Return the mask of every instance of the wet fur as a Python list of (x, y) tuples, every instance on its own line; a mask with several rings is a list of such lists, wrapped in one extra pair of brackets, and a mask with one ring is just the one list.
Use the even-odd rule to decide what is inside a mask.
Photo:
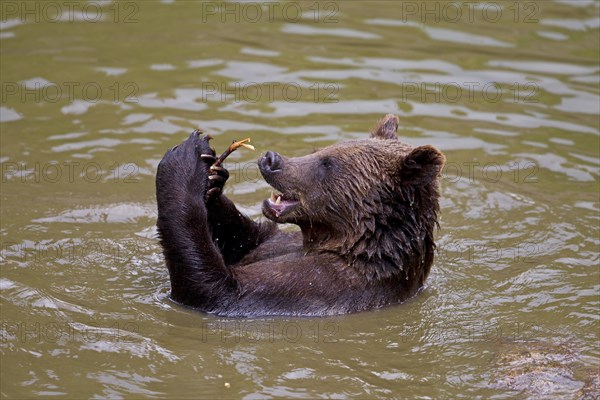
[(299, 205), (287, 216), (269, 217), (277, 222), (291, 222), (300, 226), (302, 232), (288, 233), (280, 231), (273, 221), (257, 223), (242, 215), (223, 193), (206, 202), (208, 163), (201, 159), (200, 154), (214, 154), (205, 136), (193, 134), (182, 144), (167, 152), (159, 165), (157, 174), (158, 230), (171, 280), (171, 297), (179, 303), (211, 313), (228, 316), (289, 315), (314, 316), (350, 313), (398, 303), (415, 294), (424, 283), (432, 264), (435, 246), (433, 236), (438, 214), (438, 176), (444, 161), (443, 155), (430, 145), (415, 148), (396, 140), (397, 117), (388, 115), (377, 125), (370, 138), (339, 143), (304, 157), (286, 159), (278, 155), (282, 168), (274, 172), (265, 167), (264, 156), (259, 162), (262, 174), (273, 187), (298, 199)]

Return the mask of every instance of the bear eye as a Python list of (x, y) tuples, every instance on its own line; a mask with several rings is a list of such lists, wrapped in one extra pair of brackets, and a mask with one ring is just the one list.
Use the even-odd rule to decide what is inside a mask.
[(319, 180), (321, 180), (325, 179), (331, 174), (334, 163), (333, 159), (330, 157), (323, 157), (319, 162), (319, 166), (317, 170), (317, 175)]
[(324, 157), (321, 161), (321, 165), (323, 168), (330, 169), (333, 165), (333, 161), (331, 157)]

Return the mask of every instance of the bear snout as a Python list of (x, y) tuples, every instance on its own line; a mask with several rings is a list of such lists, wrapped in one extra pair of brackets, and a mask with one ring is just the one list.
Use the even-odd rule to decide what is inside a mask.
[(277, 153), (272, 151), (268, 151), (264, 156), (259, 159), (259, 167), (262, 173), (270, 173), (281, 172), (283, 165), (283, 160), (281, 156)]

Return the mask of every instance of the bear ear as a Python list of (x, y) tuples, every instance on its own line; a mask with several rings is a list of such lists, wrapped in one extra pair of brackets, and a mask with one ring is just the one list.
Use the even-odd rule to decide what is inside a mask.
[(418, 185), (429, 184), (438, 177), (445, 162), (445, 156), (439, 150), (432, 146), (427, 145), (415, 148), (402, 160), (401, 173), (401, 180), (404, 185), (413, 184)]
[(386, 139), (397, 139), (396, 133), (399, 123), (399, 119), (396, 115), (392, 114), (388, 114), (380, 120), (378, 124), (371, 133), (371, 137), (375, 138)]

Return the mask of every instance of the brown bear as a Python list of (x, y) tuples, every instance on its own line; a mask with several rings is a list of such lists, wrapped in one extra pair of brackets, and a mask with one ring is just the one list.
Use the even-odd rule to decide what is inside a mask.
[[(445, 160), (444, 154), (432, 146), (413, 147), (396, 139), (398, 117), (387, 114), (367, 139), (344, 141), (302, 157), (286, 158), (270, 150), (257, 161), (264, 179), (280, 193), (264, 201), (263, 213), (270, 221), (258, 223), (243, 215), (221, 191), (229, 173), (223, 168), (211, 166), (215, 161), (215, 153), (209, 146), (209, 137), (196, 131), (185, 141), (167, 152), (158, 167), (156, 182), (158, 210), (157, 226), (171, 281), (171, 298), (178, 303), (222, 316), (244, 317), (267, 315), (320, 316), (350, 313), (400, 303), (416, 293), (422, 286), (433, 262), (435, 245), (433, 236), (439, 209), (439, 174)], [(300, 226), (301, 232), (282, 232), (277, 227), (277, 223), (292, 223)]]

